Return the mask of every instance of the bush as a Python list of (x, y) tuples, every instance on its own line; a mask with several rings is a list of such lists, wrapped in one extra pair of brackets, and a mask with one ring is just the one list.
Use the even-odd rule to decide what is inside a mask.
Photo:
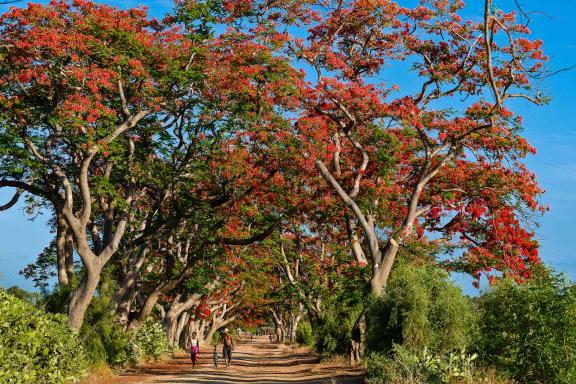
[(300, 321), (297, 328), (296, 335), (296, 340), (299, 344), (303, 345), (310, 346), (314, 344), (314, 337), (313, 339), (311, 324), (307, 321)]
[(557, 276), (551, 276), (520, 285), (505, 279), (478, 300), (481, 312), (479, 349), (481, 356), (485, 362), (497, 368), (508, 372), (521, 383), (576, 383), (576, 289), (567, 281)]
[(116, 323), (112, 311), (112, 305), (108, 295), (102, 295), (93, 299), (85, 317), (85, 321), (81, 330), (81, 339), (86, 350), (91, 366), (99, 366), (106, 365), (114, 367), (124, 365), (128, 363), (133, 364), (143, 361), (159, 359), (172, 351), (168, 343), (166, 335), (161, 325), (152, 318), (148, 318), (135, 333), (127, 333), (122, 326)]
[(426, 348), (417, 354), (399, 345), (395, 345), (391, 357), (383, 354), (374, 353), (369, 356), (366, 383), (371, 384), (400, 384), (435, 384), (468, 383), (474, 382), (473, 372), (474, 366), (473, 364), (478, 355), (470, 355), (463, 352), (456, 353), (452, 352), (439, 356), (431, 354)]
[(362, 306), (360, 300), (344, 300), (347, 298), (340, 296), (333, 296), (321, 303), (323, 308), (322, 317), (314, 327), (314, 338), (316, 341), (316, 349), (324, 359), (337, 354), (343, 355), (348, 353), (352, 334), (352, 329), (362, 310)]
[(108, 298), (104, 296), (93, 298), (91, 305), (86, 313), (84, 322), (80, 332), (80, 337), (85, 348), (91, 365), (96, 367), (104, 365), (115, 366), (120, 366), (130, 360), (129, 353), (129, 336), (119, 324), (115, 323), (114, 318), (112, 314), (111, 305)]
[(129, 360), (128, 350), (129, 346), (129, 336), (122, 327), (112, 322), (111, 316), (103, 319), (93, 324), (85, 323), (82, 328), (81, 338), (89, 359), (91, 366), (96, 366), (108, 365), (113, 367), (122, 365)]
[(128, 347), (128, 354), (131, 361), (136, 362), (144, 360), (158, 359), (171, 353), (172, 352), (172, 348), (169, 344), (161, 324), (151, 318), (148, 318), (131, 338)]
[(440, 355), (451, 351), (467, 349), (476, 334), (476, 314), (470, 300), (464, 296), (461, 290), (451, 282), (447, 273), (433, 266), (415, 266), (399, 264), (392, 273), (385, 294), (372, 300), (367, 310), (367, 346), (369, 351), (388, 353), (392, 351), (394, 344), (398, 344), (415, 353), (427, 348), (433, 353)]
[(62, 383), (66, 380), (79, 377), (85, 371), (86, 365), (84, 350), (75, 333), (67, 327), (65, 315), (57, 314), (48, 314), (36, 308), (30, 303), (17, 299), (0, 289), (0, 382), (29, 383)]

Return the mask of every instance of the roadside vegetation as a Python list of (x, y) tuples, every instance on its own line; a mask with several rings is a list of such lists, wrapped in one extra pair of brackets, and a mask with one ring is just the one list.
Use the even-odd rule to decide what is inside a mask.
[[(21, 273), (38, 288), (34, 295), (15, 288), (0, 295), (0, 377), (8, 382), (57, 383), (73, 380), (100, 366), (120, 368), (190, 349), (193, 331), (204, 346), (217, 342), (223, 329), (271, 333), (275, 342), (309, 344), (325, 359), (341, 356), (351, 365), (366, 364), (369, 383), (573, 383), (576, 379), (576, 308), (573, 284), (547, 270), (541, 261), (535, 227), (548, 208), (542, 203), (542, 190), (525, 160), (536, 151), (526, 140), (515, 98), (537, 107), (550, 101), (538, 87), (549, 75), (542, 41), (530, 34), (527, 17), (517, 2), (484, 1), (484, 13), (476, 14), (461, 0), (423, 0), (418, 3), (387, 0), (299, 1), (177, 0), (163, 19), (152, 18), (144, 7), (125, 9), (86, 0), (67, 0), (38, 4), (17, 4), (0, 16), (0, 186), (13, 193), (0, 210), (24, 208), (31, 218), (43, 213), (53, 239)], [(451, 280), (450, 273), (467, 274), (475, 287), (490, 285), (476, 297), (467, 297)]]

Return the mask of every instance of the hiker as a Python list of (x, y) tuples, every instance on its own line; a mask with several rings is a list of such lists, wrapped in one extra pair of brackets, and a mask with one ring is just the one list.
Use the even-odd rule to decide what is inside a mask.
[(219, 357), (216, 344), (215, 346), (214, 344), (213, 351), (213, 362), (215, 367), (218, 367), (218, 363)]
[(191, 340), (191, 358), (193, 366), (194, 368), (196, 364), (196, 363), (198, 359), (198, 356), (200, 352), (199, 345), (199, 340), (197, 337), (197, 333), (193, 331), (192, 336), (190, 342)]
[(233, 339), (229, 333), (229, 330), (226, 328), (223, 335), (222, 339), (223, 345), (223, 358), (226, 362), (226, 367), (229, 367), (231, 362), (232, 354), (234, 347)]

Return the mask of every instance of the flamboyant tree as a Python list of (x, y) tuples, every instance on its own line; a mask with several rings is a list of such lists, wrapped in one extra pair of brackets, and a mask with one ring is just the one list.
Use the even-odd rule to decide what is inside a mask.
[(481, 271), (495, 269), (522, 279), (530, 274), (530, 265), (538, 263), (537, 243), (523, 217), (543, 211), (537, 200), (541, 191), (532, 174), (522, 163), (524, 157), (534, 150), (521, 135), (521, 118), (506, 106), (512, 98), (522, 98), (537, 105), (546, 101), (530, 84), (531, 78), (541, 75), (547, 58), (541, 52), (542, 41), (529, 39), (529, 29), (517, 21), (515, 13), (496, 10), (490, 0), (485, 0), (482, 21), (463, 18), (463, 1), (422, 1), (412, 8), (390, 0), (373, 1), (357, 0), (306, 4), (287, 2), (225, 2), (229, 17), (241, 31), (256, 41), (281, 41), (279, 53), (306, 72), (309, 80), (300, 91), (300, 113), (288, 135), (298, 142), (301, 168), (311, 179), (319, 173), (344, 207), (351, 251), (358, 262), (368, 262), (372, 268), (371, 291), (377, 294), (384, 288), (400, 246), (409, 242), (444, 242), (448, 267), (469, 272), (478, 278)]
[[(103, 267), (116, 252), (127, 227), (130, 208), (138, 198), (138, 191), (134, 191), (138, 137), (149, 137), (162, 128), (152, 117), (169, 115), (173, 106), (173, 74), (186, 67), (189, 43), (178, 31), (148, 17), (143, 9), (122, 10), (85, 1), (64, 2), (54, 1), (47, 5), (30, 4), (26, 9), (13, 8), (1, 17), (0, 101), (3, 111), (2, 137), (3, 141), (0, 185), (18, 188), (50, 202), (57, 218), (59, 229), (58, 237), (72, 235), (75, 248), (85, 267), (85, 275), (71, 296), (68, 313), (70, 326), (79, 328), (96, 287)], [(95, 219), (98, 203), (105, 213), (101, 229)]]

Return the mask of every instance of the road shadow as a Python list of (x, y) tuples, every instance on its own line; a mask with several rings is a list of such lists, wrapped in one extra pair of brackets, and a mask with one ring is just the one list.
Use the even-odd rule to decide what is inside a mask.
[(234, 377), (218, 375), (208, 376), (201, 375), (203, 377), (193, 378), (184, 378), (186, 379), (177, 378), (155, 381), (150, 383), (179, 384), (224, 384), (247, 383), (270, 384), (292, 384), (296, 383), (307, 384), (361, 384), (365, 382), (361, 375), (341, 375), (332, 377), (309, 379), (310, 380), (296, 378), (293, 380), (266, 378), (255, 379), (251, 378)]
[(140, 367), (139, 372), (145, 383), (150, 384), (235, 384), (255, 383), (266, 384), (292, 384), (296, 383), (309, 384), (360, 384), (364, 382), (364, 373), (362, 369), (350, 367), (344, 364), (340, 365), (321, 362), (316, 353), (299, 350), (294, 350), (284, 345), (256, 343), (249, 342), (238, 345), (237, 351), (233, 352), (232, 366), (225, 367), (220, 357), (220, 367), (214, 367), (212, 360), (212, 352), (207, 350), (200, 355), (199, 364), (193, 369), (188, 356), (180, 355), (167, 364), (144, 367)]

